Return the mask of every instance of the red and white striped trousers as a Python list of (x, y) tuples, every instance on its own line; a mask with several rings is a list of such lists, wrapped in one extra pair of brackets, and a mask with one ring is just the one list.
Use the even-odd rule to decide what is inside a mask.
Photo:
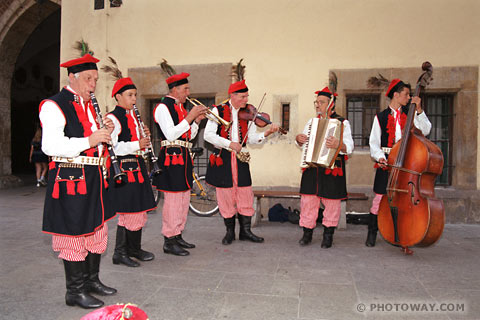
[(108, 239), (108, 227), (106, 223), (91, 235), (74, 237), (75, 236), (52, 235), (52, 247), (55, 252), (60, 252), (57, 258), (69, 261), (84, 261), (89, 252), (100, 254), (106, 250)]
[(180, 234), (184, 229), (186, 224), (190, 201), (191, 191), (187, 190), (182, 192), (164, 192), (164, 203), (162, 213), (162, 233), (164, 236), (169, 238)]
[(323, 213), (323, 217), (322, 224), (327, 227), (337, 227), (341, 212), (341, 199), (328, 199), (319, 197), (315, 195), (305, 195), (301, 194), (301, 205), (300, 219), (299, 226), (304, 227), (311, 229), (315, 228), (318, 216), (318, 212), (320, 207), (320, 203), (323, 203), (325, 209)]
[(375, 214), (373, 215), (378, 215), (379, 208), (381, 200), (382, 200), (383, 194), (376, 194), (375, 192), (375, 196), (373, 200), (372, 201), (372, 205), (370, 209), (370, 213)]
[(216, 193), (219, 210), (223, 218), (232, 218), (237, 212), (242, 215), (247, 216), (253, 216), (254, 212), (253, 206), (254, 198), (252, 188), (251, 186), (245, 187), (238, 187), (238, 174), (236, 154), (231, 151), (231, 162), (233, 186), (232, 188), (216, 188)]
[(118, 214), (118, 226), (122, 226), (131, 231), (137, 231), (141, 229), (145, 226), (147, 220), (147, 216), (146, 212), (141, 212), (143, 213), (125, 214)]

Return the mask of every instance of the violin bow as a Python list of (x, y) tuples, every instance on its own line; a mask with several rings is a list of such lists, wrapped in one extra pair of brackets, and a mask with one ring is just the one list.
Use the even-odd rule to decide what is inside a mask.
[(241, 145), (243, 145), (244, 144), (246, 139), (248, 135), (248, 132), (252, 124), (254, 124), (255, 120), (256, 119), (261, 107), (262, 107), (263, 103), (265, 102), (266, 92), (265, 92), (258, 106), (258, 108), (256, 108), (257, 112), (256, 112), (247, 129), (247, 133), (243, 139)]

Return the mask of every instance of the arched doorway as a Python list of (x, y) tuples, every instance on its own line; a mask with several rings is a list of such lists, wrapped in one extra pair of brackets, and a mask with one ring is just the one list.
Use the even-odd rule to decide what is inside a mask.
[(60, 0), (48, 1), (44, 0), (12, 1), (7, 1), (7, 6), (0, 7), (0, 59), (2, 66), (0, 73), (0, 111), (3, 115), (0, 119), (0, 188), (10, 186), (18, 180), (11, 175), (28, 172), (33, 169), (28, 162), (28, 154), (35, 124), (38, 120), (38, 103), (42, 100), (58, 90), (59, 77), (60, 13)]

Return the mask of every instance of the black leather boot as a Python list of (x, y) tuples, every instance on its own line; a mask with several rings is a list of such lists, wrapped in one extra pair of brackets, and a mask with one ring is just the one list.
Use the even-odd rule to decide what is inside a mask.
[(77, 305), (85, 309), (102, 307), (104, 303), (100, 300), (90, 295), (87, 291), (85, 287), (84, 271), (86, 262), (82, 261), (76, 262), (63, 260), (64, 264), (66, 280), (66, 289), (67, 289), (65, 297), (66, 305), (73, 306)]
[(178, 234), (180, 235), (175, 236), (178, 244), (180, 246), (183, 248), (191, 249), (196, 247), (195, 245), (187, 242), (182, 238), (182, 234)]
[(377, 215), (370, 213), (369, 216), (368, 231), (367, 238), (365, 244), (368, 247), (374, 247), (376, 242), (378, 227)]
[(141, 261), (150, 261), (154, 259), (154, 254), (150, 252), (141, 249), (142, 229), (135, 231), (131, 231), (126, 228), (127, 242), (127, 248), (128, 256), (137, 258)]
[(86, 258), (85, 263), (84, 278), (85, 276), (85, 287), (88, 293), (94, 293), (105, 296), (108, 295), (114, 295), (117, 291), (116, 289), (106, 286), (100, 281), (99, 276), (99, 271), (101, 258), (101, 254), (97, 254), (89, 252)]
[(321, 247), (324, 248), (330, 248), (332, 245), (333, 240), (333, 236), (335, 229), (335, 227), (326, 227), (324, 226), (323, 240), (322, 241)]
[(235, 238), (235, 216), (234, 216), (230, 218), (224, 218), (224, 223), (226, 227), (226, 233), (223, 239), (222, 240), (222, 244), (224, 245), (228, 245), (232, 243)]
[(238, 218), (240, 225), (239, 240), (247, 240), (258, 243), (264, 242), (264, 238), (257, 236), (251, 232), (251, 216), (246, 216), (239, 214), (238, 213)]
[(174, 236), (169, 238), (165, 237), (164, 238), (164, 245), (163, 247), (164, 253), (168, 253), (180, 256), (185, 256), (189, 255), (189, 252), (181, 247), (178, 243), (176, 237), (177, 236)]
[(304, 231), (302, 238), (299, 241), (299, 243), (301, 246), (305, 246), (311, 243), (312, 239), (313, 231), (313, 229), (308, 229), (310, 228), (303, 227), (303, 231)]
[(141, 265), (138, 262), (133, 260), (128, 256), (127, 247), (127, 231), (125, 227), (121, 226), (117, 226), (116, 243), (114, 253), (112, 258), (113, 264), (123, 264), (129, 267), (137, 267)]

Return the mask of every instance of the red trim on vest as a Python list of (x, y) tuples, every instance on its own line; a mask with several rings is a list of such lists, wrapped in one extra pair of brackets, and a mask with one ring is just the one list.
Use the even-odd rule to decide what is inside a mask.
[[(391, 112), (388, 116), (387, 128), (386, 130), (389, 136), (388, 137), (388, 142), (387, 147), (392, 147), (395, 142), (396, 134), (396, 125), (397, 119), (393, 117), (392, 113)], [(407, 117), (402, 111), (402, 108), (400, 108), (396, 111), (400, 113), (399, 117), (400, 117), (399, 121), (402, 132), (406, 123)]]
[[(177, 123), (181, 123), (184, 120), (188, 113), (185, 109), (182, 104), (176, 105), (178, 104), (174, 103), (174, 107), (176, 112), (178, 116), (179, 122)], [(181, 137), (185, 139), (190, 140), (191, 136), (191, 128), (188, 128), (190, 129), (181, 136)]]

